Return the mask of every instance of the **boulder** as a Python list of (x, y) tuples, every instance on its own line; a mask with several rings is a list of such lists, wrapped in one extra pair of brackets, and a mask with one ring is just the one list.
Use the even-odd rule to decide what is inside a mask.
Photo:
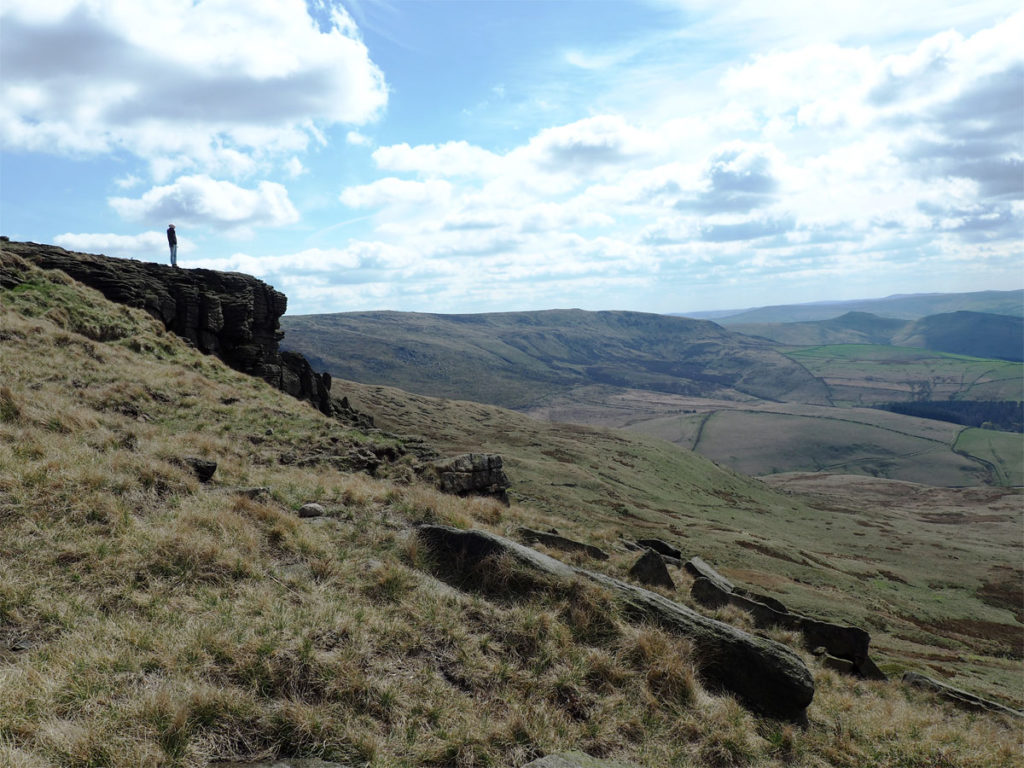
[(326, 509), (320, 504), (311, 502), (302, 505), (297, 513), (300, 518), (311, 518), (324, 516), (326, 513)]
[(801, 632), (808, 649), (823, 648), (828, 654), (850, 661), (854, 670), (859, 676), (871, 679), (885, 679), (884, 675), (869, 658), (868, 651), (870, 636), (866, 631), (857, 627), (833, 624), (786, 611), (778, 611), (763, 603), (724, 589), (718, 584), (705, 577), (698, 577), (691, 586), (691, 597), (700, 604), (714, 608), (733, 605), (750, 613), (757, 627), (779, 626)]
[(504, 471), (502, 457), (495, 454), (469, 453), (433, 462), (429, 468), (438, 488), (443, 492), (461, 496), (474, 495), (492, 496), (508, 504), (507, 490), (510, 485), (510, 481)]
[(542, 544), (551, 548), (571, 552), (583, 552), (595, 559), (602, 560), (607, 560), (610, 556), (597, 546), (573, 540), (554, 533), (543, 532), (524, 527), (520, 527), (516, 532), (519, 538), (527, 544)]
[(641, 768), (635, 764), (618, 761), (595, 758), (576, 751), (570, 752), (554, 753), (526, 764), (523, 768)]
[(964, 709), (979, 711), (986, 711), (1020, 718), (1024, 718), (1024, 712), (1019, 711), (991, 701), (936, 680), (925, 675), (914, 672), (905, 672), (902, 679), (905, 684), (911, 686), (928, 690)]
[(629, 575), (643, 584), (651, 586), (660, 586), (675, 590), (675, 585), (660, 554), (649, 548), (636, 562), (629, 571)]
[(508, 588), (528, 592), (543, 585), (583, 577), (609, 590), (617, 596), (627, 617), (634, 621), (655, 623), (667, 631), (687, 637), (693, 645), (701, 679), (710, 687), (734, 694), (751, 709), (775, 718), (803, 720), (814, 693), (813, 677), (798, 655), (780, 643), (750, 634), (722, 622), (713, 620), (653, 592), (602, 574), (572, 567), (525, 546), (488, 532), (477, 530), (464, 531), (444, 526), (423, 525), (417, 529), (417, 536), (427, 551), (433, 554), (438, 575), (457, 586), (474, 587), (487, 571), (494, 557), (510, 557), (526, 575)]
[(217, 462), (196, 457), (185, 457), (183, 461), (193, 472), (199, 481), (203, 483), (209, 482), (212, 478), (217, 468)]

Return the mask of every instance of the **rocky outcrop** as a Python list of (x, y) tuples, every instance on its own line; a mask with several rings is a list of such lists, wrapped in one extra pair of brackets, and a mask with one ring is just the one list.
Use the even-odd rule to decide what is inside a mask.
[(655, 623), (668, 631), (688, 637), (692, 643), (702, 679), (708, 685), (734, 694), (750, 708), (771, 717), (802, 720), (814, 694), (813, 678), (799, 656), (785, 646), (768, 639), (751, 635), (727, 624), (703, 616), (658, 594), (599, 573), (575, 568), (508, 539), (480, 530), (462, 531), (448, 527), (427, 525), (417, 528), (418, 539), (434, 556), (438, 575), (458, 586), (473, 587), (486, 573), (494, 558), (509, 557), (530, 576), (517, 581), (518, 588), (524, 591), (536, 588), (545, 581), (557, 583), (582, 576), (616, 594), (626, 616), (635, 621)]
[(538, 531), (521, 526), (517, 531), (518, 537), (526, 543), (531, 544), (538, 543), (551, 548), (569, 552), (582, 552), (595, 559), (602, 560), (608, 560), (610, 556), (599, 547), (570, 539), (554, 533)]
[(215, 355), (236, 370), (262, 378), (275, 387), (297, 398), (310, 402), (326, 415), (339, 416), (348, 423), (372, 424), (372, 420), (331, 397), (331, 379), (329, 374), (316, 373), (300, 353), (279, 351), (279, 343), (283, 336), (278, 320), (287, 310), (287, 296), (251, 275), (202, 269), (179, 269), (161, 264), (67, 251), (56, 246), (19, 242), (5, 242), (2, 248), (44, 269), (61, 270), (77, 281), (98, 290), (109, 300), (145, 310), (175, 334), (184, 338), (203, 353)]
[(634, 564), (629, 571), (629, 575), (641, 583), (650, 586), (660, 586), (670, 589), (675, 589), (675, 584), (670, 575), (661, 554), (649, 548)]
[(915, 672), (905, 672), (902, 679), (904, 684), (930, 691), (962, 708), (975, 711), (988, 711), (1024, 719), (1024, 713), (982, 698), (929, 677)]
[(492, 496), (508, 504), (507, 490), (511, 484), (503, 469), (503, 461), (501, 455), (491, 454), (470, 453), (436, 461), (427, 467), (424, 473), (431, 476), (438, 488), (443, 492), (461, 496), (474, 495)]
[(864, 630), (857, 627), (829, 623), (787, 611), (783, 612), (748, 597), (723, 589), (721, 585), (705, 577), (698, 577), (691, 586), (691, 596), (700, 604), (715, 608), (731, 604), (750, 613), (758, 627), (778, 626), (802, 633), (806, 646), (811, 649), (823, 648), (829, 655), (847, 660), (852, 664), (852, 669), (858, 676), (870, 679), (885, 679), (884, 675), (870, 659), (868, 653), (870, 635)]

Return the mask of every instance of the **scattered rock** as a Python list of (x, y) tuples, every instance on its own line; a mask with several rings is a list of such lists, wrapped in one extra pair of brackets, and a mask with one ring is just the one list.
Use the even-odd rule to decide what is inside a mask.
[[(627, 616), (636, 621), (655, 623), (667, 631), (688, 637), (693, 644), (701, 678), (710, 686), (733, 693), (751, 709), (776, 718), (803, 720), (814, 693), (813, 677), (798, 655), (783, 645), (766, 638), (751, 635), (727, 624), (710, 619), (653, 592), (598, 573), (572, 567), (520, 544), (487, 532), (476, 530), (462, 531), (449, 527), (425, 525), (417, 529), (418, 539), (435, 555), (439, 575), (459, 584), (472, 584), (494, 556), (508, 556), (537, 580), (569, 580), (581, 575), (618, 595)], [(530, 590), (530, 579), (523, 578), (519, 587)]]
[(469, 453), (433, 462), (428, 468), (428, 472), (434, 476), (436, 484), (441, 491), (461, 496), (474, 495), (492, 496), (508, 504), (507, 490), (510, 485), (510, 481), (504, 471), (502, 457), (496, 454)]
[(217, 468), (217, 462), (196, 457), (184, 457), (183, 462), (190, 467), (197, 478), (200, 482), (205, 483), (209, 482), (212, 478)]
[(551, 754), (527, 764), (522, 768), (641, 768), (635, 764), (595, 758), (576, 751)]
[(902, 679), (904, 684), (929, 690), (960, 707), (976, 711), (988, 711), (1020, 718), (1024, 717), (1024, 712), (1019, 711), (988, 700), (936, 680), (925, 675), (913, 672), (905, 672)]
[(645, 585), (660, 586), (675, 590), (675, 585), (660, 554), (652, 549), (648, 549), (636, 562), (629, 571), (629, 575)]
[(558, 535), (557, 531), (551, 532), (541, 532), (524, 527), (520, 527), (517, 532), (520, 539), (529, 544), (539, 543), (554, 549), (571, 552), (576, 551), (584, 552), (593, 558), (600, 560), (607, 560), (610, 556), (597, 546), (577, 541)]
[(301, 506), (298, 512), (299, 518), (309, 518), (320, 517), (326, 514), (326, 509), (321, 505), (317, 503), (306, 503)]
[(807, 647), (812, 649), (822, 647), (833, 656), (849, 660), (858, 676), (873, 679), (885, 679), (884, 675), (868, 657), (870, 635), (864, 630), (857, 627), (828, 623), (790, 612), (781, 612), (755, 600), (726, 590), (706, 577), (698, 577), (691, 586), (691, 596), (702, 605), (716, 608), (731, 604), (750, 613), (757, 627), (777, 626), (801, 632)]
[(646, 539), (638, 539), (636, 543), (641, 546), (653, 550), (659, 554), (667, 556), (681, 561), (682, 557), (682, 552), (678, 549), (659, 539), (652, 538)]

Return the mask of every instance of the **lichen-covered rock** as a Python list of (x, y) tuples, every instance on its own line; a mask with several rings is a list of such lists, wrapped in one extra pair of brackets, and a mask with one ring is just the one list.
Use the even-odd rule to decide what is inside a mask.
[(326, 509), (318, 503), (311, 502), (302, 505), (298, 511), (298, 516), (301, 518), (309, 518), (320, 517), (326, 514)]
[(508, 504), (507, 490), (511, 484), (503, 468), (502, 456), (495, 454), (469, 453), (433, 462), (429, 469), (439, 489), (443, 492), (461, 496), (474, 495), (492, 496)]

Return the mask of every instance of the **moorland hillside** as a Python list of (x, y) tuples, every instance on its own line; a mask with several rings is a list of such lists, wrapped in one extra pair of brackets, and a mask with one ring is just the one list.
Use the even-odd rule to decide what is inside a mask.
[(287, 317), (281, 322), (286, 334), (285, 345), (343, 378), (374, 384), (388, 384), (423, 394), (485, 402), (511, 408), (528, 408), (549, 396), (560, 395), (576, 387), (600, 384), (693, 396), (751, 398), (826, 404), (827, 392), (818, 380), (769, 344), (730, 332), (711, 322), (634, 312), (588, 312), (580, 310), (554, 310), (538, 312), (449, 315), (390, 312), (344, 313)]
[[(844, 490), (840, 504), (819, 487), (808, 497), (752, 481), (662, 441), (606, 430), (545, 424), (499, 408), (409, 395), (393, 388), (333, 382), (376, 425), (349, 423), (199, 350), (143, 310), (114, 304), (61, 272), (40, 270), (0, 245), (0, 696), (0, 761), (19, 766), (204, 766), (228, 759), (318, 757), (340, 766), (521, 766), (555, 751), (574, 750), (644, 766), (1013, 765), (1020, 748), (1019, 720), (1008, 713), (966, 710), (899, 680), (914, 670), (1019, 707), (1019, 545), (1009, 532), (1019, 525), (1019, 495), (995, 489), (983, 497), (908, 487), (860, 509)], [(813, 677), (814, 694), (802, 724), (760, 714), (742, 696), (723, 690), (699, 641), (634, 615), (612, 582), (640, 589), (630, 573), (640, 554), (625, 545), (652, 537), (679, 545), (686, 557), (701, 555), (731, 580), (806, 614), (868, 629), (872, 656), (890, 680), (862, 680), (828, 655), (813, 655), (800, 630), (754, 626), (754, 614), (733, 605), (709, 609), (691, 599), (692, 575), (671, 564), (672, 585), (650, 586), (644, 600), (669, 602), (753, 647), (778, 648)], [(599, 546), (608, 558), (540, 547), (578, 570), (563, 578), (529, 572), (514, 556), (485, 561), (481, 570), (456, 579), (419, 529), (523, 538), (522, 526)], [(435, 481), (435, 458), (466, 450), (504, 452), (510, 502), (443, 493)], [(922, 506), (902, 508), (893, 498), (914, 499)]]
[(826, 320), (789, 323), (731, 323), (728, 327), (733, 331), (772, 340), (790, 346), (855, 344), (890, 345), (898, 347), (910, 347), (982, 358), (1021, 362), (1024, 357), (1024, 317), (961, 310), (956, 312), (931, 315), (908, 322), (860, 312), (853, 312)]
[[(861, 313), (829, 321), (801, 324), (796, 336), (814, 346), (789, 346), (732, 332), (712, 323), (638, 313), (564, 311), (432, 316), (413, 313), (344, 313), (283, 318), (287, 345), (339, 377), (369, 384), (387, 383), (406, 391), (512, 407), (537, 417), (558, 421), (625, 428), (669, 440), (749, 475), (810, 471), (866, 475), (943, 486), (1024, 484), (1024, 444), (1017, 434), (974, 435), (979, 426), (1012, 427), (1014, 406), (1024, 400), (1024, 371), (1020, 363), (889, 344), (898, 333), (913, 332), (907, 343), (932, 339), (953, 342), (977, 338), (982, 328), (993, 333), (985, 348), (1012, 348), (1015, 318), (961, 313), (908, 323)], [(912, 414), (892, 404), (914, 403)], [(959, 417), (968, 411), (978, 417), (974, 422)], [(832, 338), (845, 343), (819, 345)]]

